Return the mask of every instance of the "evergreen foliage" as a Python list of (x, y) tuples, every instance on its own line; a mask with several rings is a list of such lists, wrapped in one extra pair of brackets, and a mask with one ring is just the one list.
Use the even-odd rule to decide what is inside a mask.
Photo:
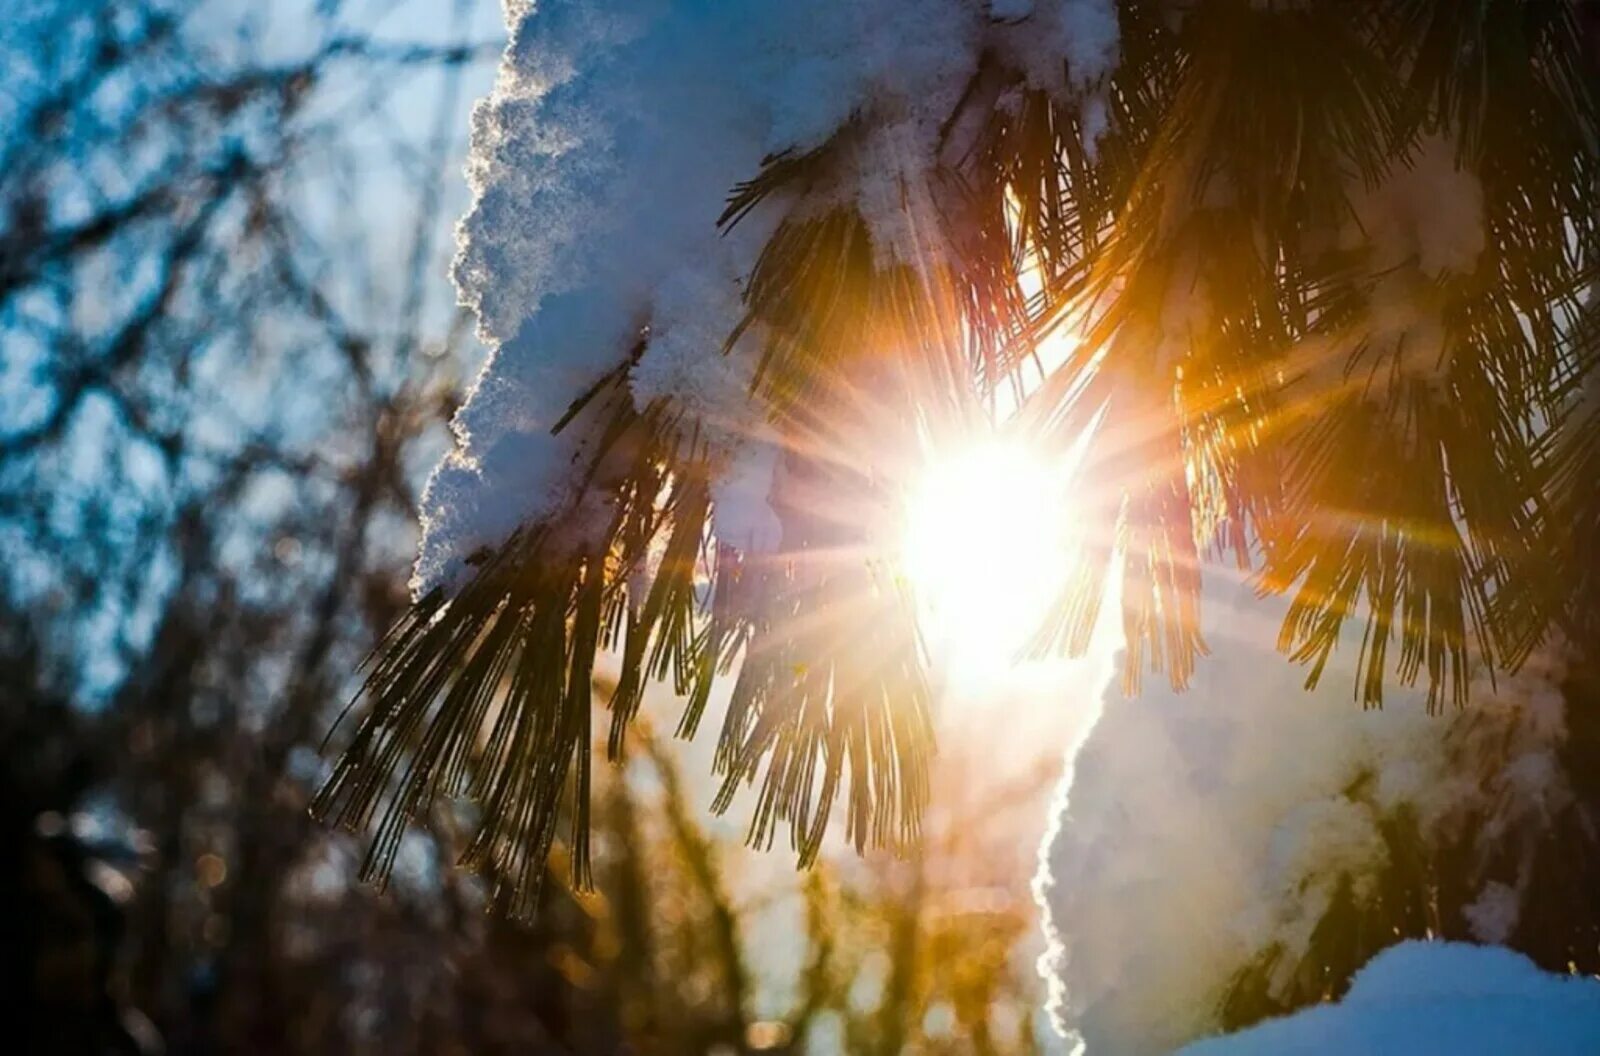
[(573, 880), (588, 883), (589, 688), (598, 649), (621, 650), (610, 743), (615, 756), (648, 682), (666, 680), (689, 701), (680, 732), (696, 732), (716, 677), (741, 663), (716, 756), (725, 810), (741, 785), (760, 783), (751, 841), (767, 844), (784, 824), (802, 863), (811, 861), (839, 796), (857, 848), (915, 835), (932, 747), (923, 664), (909, 603), (871, 528), (875, 510), (897, 498), (891, 453), (974, 421), (1049, 335), (1069, 329), (1080, 339), (1009, 426), (1054, 449), (1089, 436), (1088, 472), (1112, 485), (1097, 512), (1110, 526), (1038, 640), (1042, 648), (1083, 648), (1113, 567), (1120, 568), (1129, 691), (1147, 669), (1182, 687), (1207, 648), (1198, 630), (1202, 555), (1227, 552), (1293, 601), (1277, 644), (1317, 682), (1346, 619), (1365, 622), (1357, 699), (1379, 706), (1386, 678), (1428, 687), (1430, 706), (1464, 705), (1471, 668), (1516, 668), (1556, 624), (1580, 619), (1569, 590), (1598, 534), (1599, 402), (1580, 400), (1595, 354), (1593, 329), (1574, 326), (1600, 259), (1596, 100), (1578, 2), (1433, 0), (1117, 0), (1121, 53), (1113, 71), (1065, 93), (1039, 87), (998, 48), (984, 50), (943, 122), (931, 167), (896, 177), (913, 251), (874, 242), (874, 220), (837, 186), (882, 161), (878, 136), (894, 117), (866, 107), (818, 147), (780, 152), (730, 193), (724, 228), (758, 224), (764, 238), (724, 351), (750, 339), (760, 348), (749, 397), (782, 443), (781, 550), (767, 555), (718, 539), (708, 483), (727, 467), (695, 416), (663, 399), (636, 407), (625, 384), (651, 327), (558, 426), (574, 435), (579, 481), (569, 500), (481, 555), (466, 582), (430, 591), (379, 649), (366, 684), (367, 712), (317, 810), (359, 826), (383, 806), (369, 871), (386, 873), (404, 825), (439, 794), (470, 793), (484, 808), (468, 863), (492, 866), (512, 910), (530, 912), (565, 792), (574, 791)]

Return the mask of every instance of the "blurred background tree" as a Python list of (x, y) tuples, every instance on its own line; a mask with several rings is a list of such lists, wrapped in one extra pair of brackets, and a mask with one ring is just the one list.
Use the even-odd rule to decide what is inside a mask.
[(349, 674), (405, 603), (419, 483), (448, 441), (447, 423), (479, 351), (445, 281), (469, 103), (491, 79), (503, 29), (491, 0), (292, 3), (17, 0), (0, 27), (0, 800), (6, 984), (25, 1012), (17, 1033), (25, 1052), (1030, 1052), (1039, 1044), (1026, 878), (1057, 751), (995, 783), (948, 781), (966, 800), (933, 805), (928, 842), (908, 859), (829, 863), (804, 879), (731, 847), (742, 833), (702, 827), (704, 789), (685, 787), (670, 740), (642, 736), (627, 767), (605, 781), (597, 835), (598, 892), (578, 897), (552, 882), (537, 923), (519, 926), (485, 914), (483, 881), (454, 868), (460, 817), (445, 809), (406, 841), (394, 881), (384, 895), (353, 883), (361, 848), (307, 820), (306, 801), (327, 770), (320, 742), (354, 687)]

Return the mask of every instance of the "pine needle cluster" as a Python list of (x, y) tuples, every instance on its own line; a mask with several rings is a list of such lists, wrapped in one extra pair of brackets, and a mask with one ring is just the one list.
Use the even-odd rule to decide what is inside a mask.
[(1293, 600), (1277, 644), (1317, 681), (1347, 619), (1365, 623), (1356, 697), (1376, 707), (1387, 679), (1427, 685), (1432, 705), (1463, 704), (1473, 669), (1517, 666), (1556, 624), (1572, 624), (1576, 552), (1600, 539), (1600, 401), (1582, 396), (1597, 350), (1594, 326), (1577, 325), (1600, 258), (1596, 97), (1576, 2), (1118, 0), (1121, 58), (1111, 74), (1073, 96), (1036, 87), (1000, 53), (984, 55), (942, 126), (934, 159), (901, 179), (911, 252), (887, 253), (838, 181), (868, 163), (883, 115), (864, 110), (817, 149), (778, 154), (730, 192), (725, 228), (760, 216), (771, 232), (743, 288), (745, 314), (726, 341), (759, 348), (751, 393), (784, 441), (783, 545), (777, 554), (750, 554), (716, 538), (709, 481), (720, 469), (695, 420), (665, 402), (636, 408), (626, 387), (636, 348), (558, 426), (586, 435), (574, 500), (484, 555), (463, 588), (429, 593), (378, 649), (364, 688), (367, 710), (317, 810), (353, 827), (381, 814), (368, 872), (386, 874), (405, 824), (440, 795), (469, 794), (482, 808), (468, 863), (492, 864), (508, 908), (528, 913), (570, 792), (574, 881), (587, 884), (591, 682), (601, 649), (620, 655), (608, 742), (615, 757), (649, 683), (663, 680), (688, 701), (679, 732), (696, 733), (719, 675), (734, 679), (716, 756), (724, 810), (742, 785), (758, 785), (751, 840), (767, 845), (784, 825), (802, 863), (812, 861), (838, 801), (857, 848), (914, 838), (927, 793), (928, 689), (912, 608), (888, 560), (871, 560), (870, 509), (894, 499), (880, 450), (970, 421), (1052, 334), (1074, 335), (1064, 363), (1027, 397), (1011, 426), (1033, 443), (1064, 448), (1085, 436), (1107, 530), (1038, 639), (1043, 647), (1083, 648), (1114, 569), (1120, 570), (1128, 689), (1148, 669), (1182, 687), (1200, 660), (1201, 563), (1227, 553)]

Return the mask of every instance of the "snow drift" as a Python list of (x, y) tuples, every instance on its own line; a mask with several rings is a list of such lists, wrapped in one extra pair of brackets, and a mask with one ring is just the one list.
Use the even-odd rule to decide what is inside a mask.
[(1553, 1056), (1584, 1056), (1600, 1051), (1600, 980), (1547, 974), (1511, 950), (1465, 944), (1412, 941), (1384, 951), (1356, 976), (1350, 991), (1340, 1003), (1312, 1008), (1231, 1036), (1197, 1042), (1181, 1050), (1181, 1056), (1337, 1056), (1355, 1053), (1425, 1056), (1493, 1056), (1521, 1052)]

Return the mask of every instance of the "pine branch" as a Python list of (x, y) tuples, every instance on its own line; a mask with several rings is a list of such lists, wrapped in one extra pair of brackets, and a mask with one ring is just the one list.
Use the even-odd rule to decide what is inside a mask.
[[(853, 524), (817, 519), (814, 507), (788, 511), (785, 554), (753, 561), (720, 544), (706, 557), (713, 511), (707, 484), (713, 461), (693, 428), (663, 404), (635, 411), (620, 373), (575, 406), (567, 426), (597, 434), (587, 484), (567, 510), (524, 530), (481, 558), (472, 579), (449, 599), (439, 590), (420, 600), (378, 648), (362, 692), (369, 709), (313, 809), (317, 815), (356, 830), (378, 821), (362, 875), (382, 883), (391, 871), (406, 826), (442, 796), (471, 798), (480, 808), (479, 827), (462, 860), (492, 879), (496, 906), (517, 916), (531, 916), (564, 809), (570, 804), (572, 880), (579, 888), (590, 885), (591, 688), (598, 652), (621, 647), (621, 669), (610, 699), (609, 755), (618, 760), (648, 684), (665, 679), (688, 701), (679, 733), (694, 735), (717, 678), (743, 659), (719, 742), (717, 769), (725, 778), (714, 808), (726, 812), (740, 786), (760, 781), (750, 840), (766, 846), (783, 823), (803, 865), (814, 861), (837, 798), (846, 798), (846, 835), (858, 850), (914, 840), (928, 793), (927, 765), (933, 749), (924, 664), (909, 603), (868, 567)], [(870, 493), (879, 483), (832, 481), (824, 490), (834, 497), (847, 485)], [(792, 454), (795, 476), (808, 458)]]
[[(1032, 219), (1053, 209), (1055, 184), (1018, 181), (1020, 225), (1057, 282), (1035, 332), (1063, 314), (1083, 317), (1084, 348), (1033, 398), (1029, 419), (1046, 430), (1098, 429), (1089, 472), (1127, 491), (1157, 456), (1178, 464), (1184, 499), (1160, 504), (1162, 524), (1185, 516), (1193, 539), (1263, 563), (1263, 587), (1296, 595), (1279, 643), (1318, 679), (1345, 619), (1366, 614), (1359, 698), (1376, 706), (1390, 668), (1405, 683), (1425, 675), (1433, 700), (1464, 700), (1468, 663), (1516, 665), (1542, 634), (1552, 611), (1523, 589), (1550, 566), (1538, 545), (1547, 501), (1540, 467), (1564, 378), (1573, 368), (1562, 339), (1595, 267), (1595, 110), (1571, 5), (1453, 4), (1415, 0), (1351, 9), (1333, 2), (1277, 9), (1217, 0), (1192, 6), (1172, 32), (1152, 35), (1167, 72), (1158, 76), (1131, 61), (1118, 76), (1119, 119), (1134, 117), (1130, 100), (1144, 101), (1139, 131), (1111, 134), (1102, 160), (1085, 171), (1069, 148), (1055, 167), (1100, 219), (1053, 227)], [(1419, 138), (1444, 130), (1482, 189), (1486, 246), (1472, 274), (1409, 287), (1444, 332), (1436, 382), (1417, 386), (1416, 343), (1373, 334), (1374, 319), (1415, 261), (1394, 269), (1367, 245), (1345, 245), (1355, 196), (1413, 167)], [(1183, 578), (1136, 564), (1123, 566), (1129, 660), (1200, 651), (1174, 622), (1195, 617), (1193, 606), (1153, 603), (1150, 585)], [(1037, 641), (1083, 647), (1104, 577), (1082, 575)], [(1144, 16), (1143, 5), (1124, 3), (1124, 22)], [(1024, 108), (1018, 127), (1045, 126)]]
[[(737, 671), (716, 754), (722, 811), (742, 786), (759, 784), (749, 839), (767, 846), (785, 824), (802, 864), (813, 861), (836, 802), (856, 848), (914, 838), (927, 794), (928, 691), (912, 612), (870, 531), (872, 508), (897, 501), (893, 463), (925, 438), (968, 427), (1050, 334), (1069, 328), (1078, 339), (1014, 424), (1028, 438), (1062, 451), (1086, 436), (1106, 527), (1035, 646), (1083, 650), (1118, 560), (1131, 692), (1146, 668), (1182, 687), (1201, 658), (1200, 555), (1227, 552), (1292, 601), (1278, 644), (1318, 680), (1347, 619), (1365, 621), (1356, 696), (1376, 707), (1389, 677), (1428, 684), (1430, 703), (1464, 702), (1470, 669), (1521, 663), (1557, 620), (1575, 619), (1562, 579), (1579, 543), (1553, 561), (1541, 545), (1565, 523), (1600, 526), (1589, 483), (1600, 470), (1600, 422), (1573, 394), (1592, 385), (1593, 340), (1573, 328), (1600, 263), (1596, 104), (1573, 4), (1438, 0), (1277, 5), (1121, 0), (1121, 65), (1078, 97), (1048, 94), (986, 50), (939, 126), (931, 166), (879, 171), (885, 119), (867, 106), (816, 149), (777, 153), (728, 195), (723, 230), (760, 211), (773, 222), (723, 350), (756, 351), (751, 397), (783, 441), (786, 485), (824, 499), (776, 498), (785, 539), (780, 554), (747, 554), (716, 539), (713, 495), (722, 456), (669, 400), (635, 408), (627, 387), (648, 335), (560, 421), (589, 440), (576, 499), (486, 554), (461, 590), (425, 597), (378, 650), (363, 693), (370, 707), (316, 810), (355, 828), (380, 817), (366, 872), (386, 875), (405, 825), (441, 795), (473, 795), (483, 816), (466, 858), (496, 878), (498, 898), (516, 913), (530, 912), (567, 796), (572, 795), (574, 881), (586, 884), (591, 679), (600, 649), (621, 651), (607, 746), (616, 759), (649, 684), (666, 680), (687, 701), (678, 732), (697, 733), (718, 677)], [(1431, 254), (1381, 206), (1422, 178), (1448, 181), (1470, 215), (1462, 243)], [(910, 246), (895, 246), (852, 195), (864, 170), (898, 183)]]
[[(463, 860), (496, 879), (496, 902), (519, 916), (531, 913), (569, 787), (573, 802), (572, 869), (576, 885), (588, 886), (590, 698), (596, 653), (616, 638), (629, 573), (647, 561), (649, 548), (659, 534), (704, 531), (705, 506), (693, 500), (697, 455), (663, 407), (636, 412), (620, 382), (596, 395), (582, 423), (599, 434), (590, 483), (564, 517), (524, 529), (482, 559), (470, 581), (450, 599), (437, 590), (421, 600), (378, 648), (362, 692), (370, 707), (313, 810), (352, 829), (365, 827), (384, 805), (362, 873), (381, 882), (390, 873), (406, 824), (427, 811), (438, 796), (470, 796), (483, 806), (480, 826)], [(658, 575), (655, 596), (677, 602), (649, 607), (656, 626), (630, 626), (633, 636), (673, 627), (692, 600), (691, 569), (668, 563)], [(631, 716), (635, 701), (620, 689), (614, 697), (618, 727)], [(641, 656), (624, 665), (623, 685), (640, 677)]]

